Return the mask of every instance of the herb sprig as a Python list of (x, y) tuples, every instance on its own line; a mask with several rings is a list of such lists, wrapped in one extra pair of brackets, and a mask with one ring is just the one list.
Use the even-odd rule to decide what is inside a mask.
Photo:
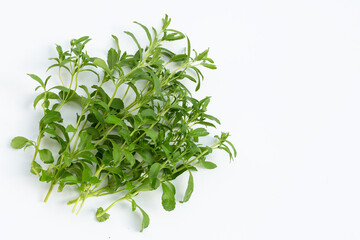
[[(121, 201), (129, 201), (134, 212), (137, 208), (143, 215), (141, 231), (149, 225), (149, 216), (136, 202), (134, 198), (143, 191), (149, 191), (162, 187), (162, 207), (167, 211), (173, 210), (176, 205), (175, 195), (176, 191), (172, 181), (185, 172), (189, 174), (188, 185), (181, 203), (187, 202), (190, 198), (194, 187), (193, 171), (197, 171), (198, 164), (208, 169), (216, 168), (216, 164), (205, 159), (217, 148), (226, 151), (231, 159), (236, 156), (236, 150), (228, 139), (229, 133), (223, 133), (214, 137), (215, 143), (209, 146), (200, 143), (198, 139), (210, 135), (207, 129), (221, 123), (217, 118), (206, 113), (210, 97), (199, 100), (192, 97), (191, 93), (182, 82), (186, 79), (196, 83), (196, 91), (200, 89), (200, 84), (204, 77), (199, 67), (215, 69), (214, 61), (208, 57), (208, 49), (199, 53), (192, 49), (189, 38), (179, 31), (169, 28), (171, 20), (167, 15), (162, 20), (162, 27), (158, 32), (154, 27), (150, 30), (145, 26), (135, 21), (144, 31), (148, 39), (148, 46), (142, 47), (132, 32), (124, 32), (131, 37), (138, 49), (133, 55), (121, 51), (118, 38), (114, 34), (115, 48), (109, 48), (106, 60), (89, 56), (85, 48), (90, 39), (88, 35), (71, 41), (69, 50), (64, 51), (60, 45), (56, 46), (58, 56), (51, 59), (55, 62), (48, 69), (57, 69), (60, 85), (50, 86), (51, 75), (43, 80), (35, 74), (28, 75), (40, 85), (34, 89), (42, 91), (35, 99), (33, 105), (35, 109), (40, 103), (44, 114), (39, 123), (39, 135), (35, 141), (20, 136), (13, 139), (10, 145), (16, 149), (33, 147), (35, 151), (31, 164), (31, 172), (39, 177), (40, 181), (50, 183), (49, 190), (44, 200), (46, 203), (55, 185), (60, 193), (66, 186), (75, 185), (79, 196), (67, 203), (73, 206), (73, 212), (79, 212), (88, 198), (112, 194), (119, 197), (105, 209), (101, 207), (96, 210), (96, 220), (103, 222), (109, 218), (109, 210)], [(64, 125), (62, 115), (63, 107), (69, 103), (79, 105), (81, 109), (76, 115), (75, 124)], [(162, 46), (164, 42), (178, 41), (185, 38), (187, 43), (185, 53), (176, 54)], [(100, 82), (90, 88), (81, 82), (82, 72), (92, 72)], [(52, 139), (57, 152), (41, 147), (41, 143), (46, 138)], [(103, 86), (106, 82), (113, 83), (114, 92), (108, 93)], [(70, 82), (67, 86), (61, 76), (65, 71), (70, 77)], [(125, 93), (120, 97), (118, 89), (124, 89)], [(146, 81), (145, 85), (138, 84), (140, 81)], [(131, 96), (134, 100), (126, 103)], [(96, 72), (100, 68), (102, 73)]]

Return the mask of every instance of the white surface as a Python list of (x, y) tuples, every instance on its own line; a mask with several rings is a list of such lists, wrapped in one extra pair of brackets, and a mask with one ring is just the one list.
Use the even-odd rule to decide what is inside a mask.
[[(360, 1), (323, 0), (287, 1), (274, 0), (172, 1), (76, 1), (72, 0), (54, 1), (14, 1), (2, 2), (0, 10), (1, 33), (0, 42), (0, 100), (1, 111), (0, 124), (0, 179), (2, 216), (0, 220), (0, 239), (175, 239), (310, 240), (360, 239), (360, 150), (360, 93)], [(131, 22), (135, 20), (150, 26), (160, 26), (160, 20), (166, 12), (171, 16), (173, 28), (181, 30), (189, 36), (195, 49), (210, 47), (210, 55), (216, 60), (218, 71), (205, 71), (206, 79), (198, 96), (213, 96), (209, 111), (220, 118), (223, 124), (220, 130), (232, 132), (232, 140), (239, 150), (239, 157), (230, 165), (225, 154), (217, 154), (212, 157), (218, 165), (217, 169), (210, 171), (203, 170), (195, 174), (195, 191), (189, 202), (183, 205), (179, 204), (173, 212), (166, 212), (161, 208), (159, 192), (146, 193), (138, 200), (151, 217), (150, 227), (139, 234), (140, 216), (132, 213), (127, 204), (112, 208), (109, 222), (97, 223), (94, 218), (95, 201), (90, 200), (78, 216), (72, 215), (70, 207), (65, 204), (72, 196), (54, 193), (47, 204), (41, 203), (48, 187), (28, 172), (32, 153), (29, 149), (24, 152), (10, 149), (9, 142), (16, 135), (35, 138), (40, 114), (32, 110), (31, 104), (35, 94), (33, 90), (35, 83), (24, 74), (35, 73), (45, 77), (45, 70), (49, 63), (47, 59), (55, 54), (54, 43), (63, 44), (75, 37), (89, 35), (93, 40), (88, 49), (93, 55), (104, 56), (107, 48), (111, 46), (111, 34), (117, 34), (125, 44), (127, 38), (121, 31), (135, 29)], [(184, 190), (186, 180), (182, 178), (176, 184)], [(177, 200), (181, 199), (183, 193), (178, 189)], [(133, 45), (124, 48), (132, 49)]]

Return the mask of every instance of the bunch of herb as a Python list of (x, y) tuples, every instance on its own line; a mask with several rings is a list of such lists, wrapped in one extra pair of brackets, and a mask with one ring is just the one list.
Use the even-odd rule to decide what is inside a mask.
[[(198, 164), (208, 169), (216, 168), (216, 164), (205, 159), (217, 148), (226, 151), (232, 160), (237, 151), (228, 140), (229, 134), (225, 133), (213, 137), (215, 143), (209, 146), (200, 143), (199, 139), (209, 135), (207, 128), (221, 123), (217, 118), (206, 113), (210, 97), (199, 100), (192, 97), (191, 93), (183, 83), (186, 79), (195, 83), (197, 92), (204, 77), (199, 67), (215, 69), (214, 61), (208, 57), (208, 49), (199, 53), (191, 49), (189, 38), (179, 31), (169, 28), (171, 19), (166, 15), (162, 20), (161, 30), (150, 29), (135, 21), (144, 31), (148, 40), (148, 46), (142, 47), (132, 32), (124, 32), (131, 37), (137, 47), (137, 51), (132, 55), (121, 51), (118, 38), (113, 35), (115, 47), (108, 50), (106, 61), (100, 58), (90, 57), (84, 48), (91, 39), (87, 36), (71, 40), (70, 49), (65, 52), (61, 46), (56, 46), (58, 56), (51, 59), (56, 62), (48, 68), (55, 68), (61, 85), (50, 86), (53, 81), (50, 76), (43, 80), (35, 74), (28, 75), (40, 85), (34, 89), (43, 91), (35, 98), (33, 105), (35, 109), (40, 103), (44, 114), (39, 123), (39, 135), (35, 141), (22, 137), (15, 137), (10, 144), (16, 149), (31, 147), (35, 150), (31, 165), (31, 173), (36, 174), (41, 182), (51, 183), (44, 201), (47, 201), (54, 187), (58, 186), (59, 193), (68, 185), (75, 185), (79, 194), (77, 198), (67, 203), (73, 205), (73, 211), (80, 211), (86, 199), (90, 197), (99, 197), (111, 194), (118, 196), (117, 200), (104, 209), (100, 207), (96, 212), (96, 219), (101, 222), (109, 218), (108, 210), (121, 201), (129, 201), (134, 212), (137, 208), (143, 215), (141, 231), (149, 225), (149, 218), (145, 211), (133, 199), (141, 192), (162, 188), (162, 205), (165, 210), (170, 211), (175, 208), (175, 188), (172, 181), (185, 172), (189, 174), (188, 185), (181, 203), (187, 202), (193, 192), (194, 182), (192, 172), (197, 170)], [(74, 124), (63, 125), (62, 111), (64, 106), (71, 103), (80, 106), (81, 110), (76, 114)], [(185, 49), (183, 53), (177, 54), (163, 47), (163, 43), (181, 40), (186, 39)], [(100, 82), (96, 85), (89, 87), (82, 83), (81, 74), (86, 71), (94, 73)], [(51, 139), (56, 152), (41, 147), (43, 139)], [(109, 81), (113, 85), (113, 92), (107, 92), (103, 85)], [(64, 72), (70, 76), (68, 86), (62, 78)], [(120, 97), (119, 89), (123, 89), (124, 94)], [(147, 84), (137, 84), (141, 80)]]

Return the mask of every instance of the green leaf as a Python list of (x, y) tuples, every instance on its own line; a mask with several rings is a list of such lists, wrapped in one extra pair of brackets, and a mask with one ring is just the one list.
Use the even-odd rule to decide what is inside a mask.
[(78, 130), (70, 124), (66, 127), (66, 132), (75, 132)]
[(190, 198), (192, 194), (194, 186), (193, 177), (193, 176), (189, 170), (189, 177), (188, 184), (183, 201), (179, 201), (182, 203), (183, 203), (187, 202)]
[(97, 66), (101, 68), (110, 75), (111, 73), (109, 68), (104, 60), (100, 58), (96, 58), (93, 63)]
[(215, 117), (211, 115), (205, 114), (203, 114), (203, 118), (204, 117), (210, 120), (214, 121), (219, 124), (221, 124), (219, 120), (220, 119), (218, 119)]
[(151, 45), (152, 41), (152, 38), (150, 33), (147, 27), (140, 23), (135, 21), (134, 23), (137, 24), (143, 28), (146, 33), (147, 36), (150, 43)]
[(55, 122), (60, 122), (64, 121), (62, 120), (60, 112), (46, 109), (44, 117), (40, 120), (41, 123), (45, 125)]
[(138, 208), (139, 208), (141, 212), (143, 217), (142, 222), (142, 227), (140, 231), (141, 232), (146, 228), (148, 227), (150, 223), (150, 219), (148, 215), (143, 209), (138, 206)]
[(132, 166), (134, 165), (136, 160), (135, 159), (133, 155), (129, 151), (125, 150), (124, 149), (124, 153), (125, 157), (131, 165)]
[(119, 42), (118, 38), (114, 35), (112, 35), (112, 37), (115, 41), (118, 52), (120, 52)]
[(201, 161), (202, 166), (207, 169), (213, 169), (217, 167), (218, 166), (214, 163), (209, 161)]
[(29, 171), (35, 175), (40, 175), (38, 174), (42, 171), (42, 167), (35, 161), (33, 161), (31, 165), (31, 170)]
[(170, 62), (181, 62), (187, 60), (187, 57), (189, 57), (185, 54), (178, 54), (180, 55), (176, 55), (172, 57), (169, 61)]
[(21, 149), (30, 141), (27, 138), (19, 136), (18, 136), (14, 138), (13, 138), (10, 145), (11, 145), (12, 148), (17, 149)]
[(26, 74), (36, 81), (45, 89), (45, 85), (43, 81), (42, 82), (41, 78), (34, 74)]
[(150, 138), (151, 138), (155, 143), (158, 137), (158, 134), (155, 130), (151, 129), (143, 129)]
[(36, 106), (40, 100), (44, 98), (45, 94), (45, 92), (44, 92), (40, 94), (35, 98), (33, 105), (34, 108), (36, 108)]
[(131, 201), (132, 205), (132, 211), (135, 211), (137, 207), (137, 206), (136, 202), (132, 199)]
[(50, 164), (48, 163), (53, 163), (54, 161), (53, 155), (52, 154), (50, 150), (46, 149), (41, 149), (43, 150), (39, 150), (40, 159), (45, 163)]
[(162, 197), (162, 204), (163, 208), (167, 211), (172, 211), (175, 207), (176, 204), (174, 192), (169, 188), (169, 186), (164, 183), (162, 183), (162, 188), (163, 192)]
[(113, 146), (113, 153), (112, 151), (114, 162), (114, 166), (118, 165), (120, 162), (122, 157), (121, 150), (120, 146), (114, 141), (111, 141)]
[(81, 152), (75, 156), (80, 159), (85, 159), (96, 164), (98, 164), (98, 161), (96, 157), (92, 152), (88, 151), (83, 151)]
[(103, 222), (107, 220), (108, 219), (110, 215), (108, 213), (104, 213), (104, 210), (101, 206), (99, 209), (98, 207), (96, 214), (96, 218), (99, 222)]
[(130, 36), (136, 44), (139, 50), (140, 58), (141, 60), (142, 58), (142, 50), (140, 45), (138, 41), (134, 35), (133, 33), (126, 31), (124, 31), (124, 33)]
[(212, 69), (216, 69), (216, 66), (213, 64), (211, 64), (203, 62), (202, 61), (201, 65), (207, 68)]
[(122, 110), (124, 108), (124, 104), (122, 100), (118, 98), (114, 98), (110, 106), (112, 108), (118, 110)]
[(156, 95), (160, 95), (161, 93), (161, 83), (158, 76), (149, 68), (147, 68), (147, 70), (150, 74), (153, 82), (151, 83), (153, 83)]
[(111, 48), (108, 52), (107, 58), (107, 62), (109, 67), (109, 69), (113, 69), (117, 62), (118, 62), (119, 58), (119, 57), (115, 49)]
[(154, 161), (154, 157), (152, 153), (148, 150), (138, 150), (137, 153), (145, 160), (143, 161), (149, 165), (152, 165)]
[(91, 135), (90, 135), (86, 132), (84, 131), (80, 133), (80, 142), (78, 146), (78, 150), (80, 151), (85, 149), (89, 142), (91, 143)]
[(141, 117), (150, 117), (154, 119), (156, 119), (157, 115), (155, 113), (153, 109), (145, 109), (143, 110), (142, 110), (140, 114), (143, 116)]
[(107, 104), (103, 101), (99, 99), (94, 99), (92, 100), (94, 104), (96, 104), (100, 106), (105, 110), (108, 111), (110, 110)]
[(159, 163), (155, 163), (151, 165), (149, 172), (149, 178), (156, 179), (160, 170), (161, 164)]
[(192, 130), (188, 133), (193, 137), (199, 137), (206, 136), (210, 133), (204, 128), (198, 128), (196, 129)]
[(108, 115), (106, 119), (105, 120), (106, 123), (116, 125), (123, 126), (121, 127), (125, 128), (127, 127), (123, 120), (122, 120), (119, 118), (113, 115)]
[(201, 60), (205, 57), (207, 56), (209, 49), (206, 50), (201, 53), (196, 57), (195, 58), (194, 60), (196, 61), (200, 61)]

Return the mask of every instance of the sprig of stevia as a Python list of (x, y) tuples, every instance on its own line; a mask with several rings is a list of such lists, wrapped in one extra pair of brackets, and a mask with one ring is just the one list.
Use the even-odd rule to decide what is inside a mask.
[[(199, 67), (215, 69), (214, 61), (208, 57), (208, 49), (199, 53), (192, 50), (189, 38), (179, 31), (169, 28), (171, 20), (166, 15), (162, 22), (162, 27), (158, 32), (154, 27), (150, 30), (145, 26), (135, 21), (144, 31), (148, 39), (148, 46), (142, 47), (135, 36), (129, 32), (124, 32), (132, 38), (138, 49), (133, 55), (121, 51), (117, 37), (113, 35), (115, 48), (109, 48), (106, 60), (89, 56), (85, 50), (86, 44), (91, 40), (87, 36), (71, 40), (70, 49), (65, 52), (61, 46), (56, 46), (58, 56), (51, 59), (56, 62), (47, 69), (56, 68), (60, 85), (49, 87), (51, 75), (44, 81), (35, 74), (28, 75), (40, 84), (35, 90), (43, 90), (34, 100), (34, 109), (40, 102), (44, 114), (39, 123), (39, 135), (35, 142), (23, 137), (15, 137), (10, 144), (15, 149), (34, 147), (34, 154), (31, 165), (31, 172), (39, 177), (40, 181), (50, 183), (49, 190), (44, 200), (46, 203), (55, 185), (60, 193), (67, 185), (76, 185), (79, 196), (67, 203), (73, 205), (73, 210), (79, 212), (88, 197), (99, 197), (111, 194), (119, 197), (105, 209), (97, 208), (96, 219), (101, 222), (109, 218), (108, 211), (120, 201), (129, 201), (134, 212), (137, 208), (142, 214), (143, 218), (141, 231), (149, 225), (149, 216), (133, 199), (141, 192), (162, 188), (162, 204), (165, 210), (170, 211), (175, 208), (175, 187), (171, 182), (186, 171), (189, 175), (188, 185), (181, 203), (187, 202), (193, 192), (194, 182), (192, 171), (197, 171), (198, 164), (210, 170), (216, 167), (215, 163), (207, 161), (205, 157), (217, 149), (225, 150), (232, 160), (236, 155), (236, 150), (228, 139), (229, 133), (223, 133), (214, 137), (215, 143), (209, 146), (200, 143), (198, 139), (210, 135), (206, 128), (213, 127), (221, 122), (215, 117), (207, 114), (207, 107), (210, 102), (210, 97), (199, 100), (192, 97), (191, 92), (182, 82), (186, 79), (196, 83), (196, 91), (200, 89), (200, 84), (204, 77)], [(64, 106), (70, 104), (78, 104), (82, 109), (76, 114), (75, 125), (64, 125), (61, 113)], [(178, 54), (162, 46), (164, 42), (178, 41), (187, 38), (186, 52)], [(82, 72), (91, 72), (97, 76), (99, 83), (90, 87), (82, 84)], [(44, 138), (52, 139), (57, 152), (42, 148), (41, 144)], [(107, 92), (102, 85), (108, 82), (113, 83), (113, 92)], [(63, 73), (69, 74), (70, 82), (67, 86), (62, 78)], [(125, 93), (120, 96), (118, 89), (124, 89)], [(138, 84), (140, 81), (147, 81), (144, 85)], [(102, 73), (96, 72), (102, 68)]]

